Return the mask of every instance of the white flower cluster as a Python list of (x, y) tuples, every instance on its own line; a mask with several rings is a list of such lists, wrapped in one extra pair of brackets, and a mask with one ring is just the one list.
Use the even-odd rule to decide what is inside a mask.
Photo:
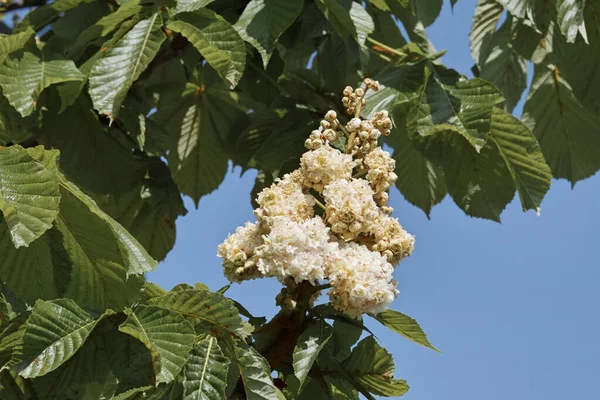
[[(328, 294), (332, 305), (352, 317), (358, 318), (365, 313), (376, 313), (386, 309), (398, 294), (392, 274), (395, 265), (412, 252), (415, 238), (404, 230), (397, 219), (391, 217), (392, 209), (388, 205), (388, 189), (396, 182), (395, 160), (377, 144), (379, 137), (390, 133), (391, 123), (386, 112), (379, 112), (370, 120), (360, 120), (360, 109), (365, 103), (364, 94), (369, 90), (377, 90), (379, 83), (366, 79), (364, 88), (353, 89), (349, 87), (344, 90), (344, 104), (348, 112), (355, 114), (344, 127), (334, 111), (329, 111), (317, 130), (313, 131), (305, 144), (309, 150), (301, 157), (299, 169), (277, 181), (258, 195), (255, 213), (258, 221), (239, 228), (218, 247), (218, 256), (222, 258), (225, 276), (233, 282), (264, 277), (275, 277), (287, 286), (277, 300), (282, 307), (297, 307), (295, 292), (304, 281), (316, 286), (326, 279), (331, 288)], [(315, 214), (316, 206), (324, 212)], [(316, 292), (311, 295), (311, 302), (316, 298)]]

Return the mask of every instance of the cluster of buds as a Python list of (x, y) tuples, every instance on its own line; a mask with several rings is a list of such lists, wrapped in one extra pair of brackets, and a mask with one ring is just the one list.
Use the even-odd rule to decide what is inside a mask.
[[(328, 293), (332, 306), (350, 316), (358, 319), (365, 313), (376, 313), (386, 309), (398, 294), (392, 274), (395, 266), (412, 252), (415, 238), (404, 230), (397, 219), (390, 217), (393, 210), (388, 204), (388, 191), (397, 179), (394, 159), (378, 145), (379, 137), (390, 133), (391, 122), (386, 112), (378, 112), (369, 120), (360, 119), (360, 109), (365, 103), (366, 90), (377, 90), (380, 84), (367, 78), (363, 88), (353, 89), (349, 87), (344, 90), (344, 105), (355, 114), (345, 125), (341, 124), (334, 111), (328, 111), (317, 130), (313, 131), (305, 144), (308, 150), (300, 159), (300, 168), (277, 181), (258, 195), (257, 223), (248, 223), (226, 239), (218, 248), (218, 255), (222, 258), (225, 275), (230, 281), (235, 282), (262, 277), (276, 277), (286, 286), (276, 298), (276, 304), (287, 310), (295, 310), (301, 297), (297, 291), (303, 281), (319, 287), (312, 293), (309, 304), (314, 303), (326, 279), (331, 289)], [(321, 215), (315, 212), (316, 207), (323, 209)], [(334, 141), (343, 146), (331, 147)]]

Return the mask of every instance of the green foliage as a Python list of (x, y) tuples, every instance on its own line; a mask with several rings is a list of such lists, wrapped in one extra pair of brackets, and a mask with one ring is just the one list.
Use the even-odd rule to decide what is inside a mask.
[[(408, 383), (395, 377), (392, 356), (374, 340), (363, 320), (353, 320), (324, 304), (301, 312), (282, 311), (270, 321), (252, 316), (242, 305), (202, 285), (179, 285), (169, 292), (145, 281), (144, 275), (165, 258), (175, 243), (177, 218), (186, 214), (182, 196), (189, 196), (196, 202), (219, 187), (230, 165), (258, 171), (252, 196), (297, 166), (306, 139), (327, 110), (334, 109), (343, 124), (350, 118), (338, 105), (342, 89), (367, 77), (379, 80), (381, 90), (369, 92), (362, 116), (386, 109), (395, 124), (385, 143), (396, 161), (397, 187), (407, 200), (428, 214), (448, 194), (467, 215), (496, 221), (517, 192), (523, 209), (539, 211), (553, 177), (576, 183), (600, 170), (600, 76), (596, 58), (600, 49), (600, 4), (596, 1), (480, 0), (475, 9), (470, 39), (474, 79), (448, 68), (427, 38), (426, 27), (435, 22), (443, 6), (442, 0), (328, 0), (286, 1), (264, 0), (59, 0), (21, 5), (32, 8), (13, 26), (3, 22), (0, 38), (0, 397), (54, 399), (106, 398), (119, 399), (352, 399), (404, 395)], [(372, 317), (408, 339), (437, 351), (415, 320), (392, 309)], [(510, 113), (525, 98), (522, 120)], [(533, 83), (528, 88), (528, 69), (534, 63)]]

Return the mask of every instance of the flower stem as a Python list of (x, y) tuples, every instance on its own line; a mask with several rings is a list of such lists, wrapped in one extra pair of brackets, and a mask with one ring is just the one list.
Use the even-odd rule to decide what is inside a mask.
[(326, 211), (326, 209), (325, 205), (320, 202), (314, 195), (313, 197), (315, 201), (316, 205), (324, 211)]

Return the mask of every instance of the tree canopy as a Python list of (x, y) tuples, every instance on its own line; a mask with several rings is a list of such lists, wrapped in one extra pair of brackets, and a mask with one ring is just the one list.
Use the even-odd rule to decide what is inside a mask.
[[(497, 221), (517, 192), (523, 209), (538, 211), (553, 179), (566, 179), (573, 185), (600, 170), (600, 0), (479, 0), (474, 10), (470, 39), (474, 79), (445, 66), (426, 33), (444, 6), (442, 0), (43, 0), (2, 0), (0, 8), (0, 114), (0, 397), (11, 399), (326, 399), (353, 399), (403, 395), (409, 388), (405, 381), (393, 378), (393, 358), (369, 333), (366, 320), (352, 318), (329, 304), (308, 307), (311, 287), (300, 285), (294, 301), (306, 305), (299, 323), (298, 312), (267, 320), (251, 315), (242, 305), (226, 297), (227, 286), (215, 292), (200, 283), (164, 289), (145, 281), (144, 274), (156, 268), (176, 243), (176, 220), (187, 213), (182, 197), (189, 196), (196, 202), (219, 187), (231, 165), (258, 171), (255, 186), (248, 198), (257, 207), (257, 194), (297, 168), (307, 140), (330, 109), (338, 113), (340, 129), (351, 120), (340, 100), (346, 86), (358, 87), (365, 77), (379, 82), (378, 90), (367, 91), (356, 116), (372, 121), (384, 110), (392, 122), (391, 134), (380, 138), (395, 160), (395, 185), (405, 198), (427, 214), (448, 195), (466, 215)], [(397, 311), (387, 310), (369, 316), (414, 342), (436, 350), (414, 319)], [(512, 114), (521, 97), (526, 96), (521, 118)]]

